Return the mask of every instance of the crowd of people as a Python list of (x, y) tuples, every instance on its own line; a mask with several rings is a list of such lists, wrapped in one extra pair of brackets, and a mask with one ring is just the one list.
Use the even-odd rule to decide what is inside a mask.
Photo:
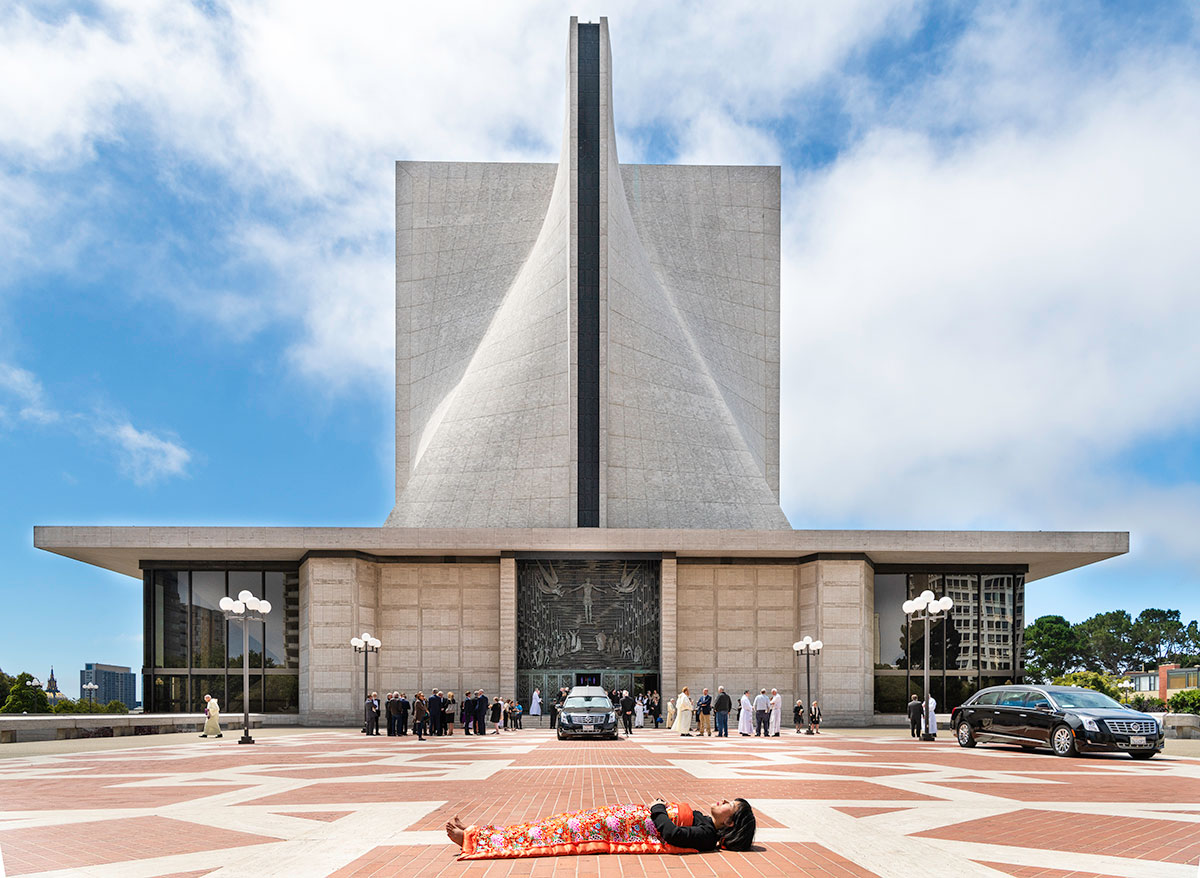
[[(684, 736), (707, 736), (728, 737), (730, 713), (734, 713), (735, 705), (724, 686), (719, 686), (715, 698), (706, 687), (694, 701), (686, 685), (677, 696), (666, 701), (665, 709), (658, 691), (652, 691), (631, 696), (628, 690), (611, 690), (608, 695), (628, 736), (637, 728), (663, 726)], [(781, 733), (783, 701), (777, 689), (772, 689), (769, 696), (765, 687), (756, 695), (745, 689), (736, 710), (736, 724), (740, 735), (778, 737)], [(817, 701), (812, 701), (807, 717), (802, 700), (797, 700), (793, 709), (793, 722), (797, 733), (807, 730), (819, 735), (821, 711)], [(552, 726), (569, 690), (562, 687), (548, 707)], [(536, 706), (541, 704), (540, 690), (534, 690), (532, 701)]]
[(428, 697), (419, 690), (410, 702), (406, 692), (388, 692), (382, 702), (377, 692), (372, 692), (365, 701), (363, 734), (380, 735), (380, 721), (386, 722), (387, 736), (407, 736), (410, 732), (422, 741), (428, 736), (436, 737), (453, 735), (457, 722), (465, 735), (484, 735), (489, 733), (489, 725), (492, 734), (521, 729), (523, 709), (519, 702), (494, 696), (490, 701), (482, 689), (469, 693), (459, 702), (453, 691), (444, 692), (434, 688)]

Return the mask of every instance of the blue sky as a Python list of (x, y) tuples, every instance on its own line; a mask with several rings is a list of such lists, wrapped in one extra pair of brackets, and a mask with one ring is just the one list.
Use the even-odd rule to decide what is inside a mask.
[[(1129, 556), (1030, 585), (1028, 611), (1081, 619), (1099, 610), (1166, 606), (1200, 618), (1200, 250), (1195, 244), (1200, 196), (1200, 15), (1196, 3), (859, 3), (584, 4), (578, 15), (610, 17), (620, 155), (624, 162), (772, 163), (783, 166), (783, 505), (795, 527), (1131, 530)], [(0, 5), (0, 193), (0, 669), (45, 674), (52, 663), (69, 695), (86, 660), (140, 666), (140, 583), (32, 549), (34, 524), (163, 524), (380, 525), (392, 500), (393, 160), (555, 161), (561, 133), (567, 15), (557, 3), (464, 5), (452, 11), (365, 4), (335, 20), (321, 4), (98, 2)]]

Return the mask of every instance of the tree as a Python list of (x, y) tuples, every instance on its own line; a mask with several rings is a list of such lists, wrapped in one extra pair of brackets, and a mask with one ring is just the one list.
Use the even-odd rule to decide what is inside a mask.
[(7, 700), (11, 687), (14, 682), (14, 678), (6, 674), (0, 669), (0, 706), (2, 706)]
[(1074, 686), (1092, 689), (1100, 692), (1116, 700), (1120, 701), (1120, 692), (1114, 681), (1109, 675), (1092, 671), (1080, 671), (1057, 677), (1053, 681), (1054, 685)]
[(29, 685), (33, 679), (32, 675), (23, 672), (14, 679), (3, 707), (0, 707), (0, 713), (50, 713), (50, 708), (48, 697), (42, 688)]
[(1187, 629), (1180, 619), (1180, 612), (1176, 610), (1165, 610), (1153, 608), (1145, 608), (1138, 616), (1132, 627), (1132, 637), (1138, 658), (1148, 664), (1157, 665), (1170, 659), (1171, 655), (1177, 655), (1187, 640)]
[(103, 706), (103, 712), (107, 714), (128, 714), (128, 708), (123, 702), (114, 699)]
[(1119, 676), (1136, 664), (1136, 651), (1133, 639), (1133, 622), (1128, 612), (1120, 610), (1097, 614), (1075, 626), (1080, 646), (1080, 662), (1085, 669)]
[(1042, 682), (1067, 673), (1077, 667), (1079, 656), (1079, 642), (1075, 629), (1064, 617), (1057, 615), (1041, 616), (1025, 629), (1024, 637), (1026, 678), (1032, 682)]

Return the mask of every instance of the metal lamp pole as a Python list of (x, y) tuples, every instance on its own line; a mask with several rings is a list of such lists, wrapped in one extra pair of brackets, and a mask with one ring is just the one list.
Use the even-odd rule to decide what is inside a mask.
[(236, 600), (225, 596), (219, 601), (219, 606), (227, 620), (239, 620), (243, 633), (243, 651), (242, 655), (243, 673), (243, 692), (244, 724), (243, 735), (239, 740), (238, 744), (253, 744), (254, 740), (250, 733), (249, 708), (249, 630), (248, 621), (263, 621), (272, 609), (270, 601), (257, 599), (249, 590), (242, 590)]
[[(916, 598), (905, 601), (902, 605), (903, 612), (913, 621), (924, 621), (923, 706), (922, 710), (926, 727), (921, 740), (930, 741), (935, 740), (935, 734), (930, 731), (929, 703), (930, 693), (930, 622), (944, 619), (954, 605), (953, 599), (947, 595), (938, 600), (932, 591), (926, 589)], [(936, 714), (931, 720), (936, 724)]]
[[(363, 702), (364, 706), (369, 694), (368, 667), (369, 653), (378, 652), (381, 646), (381, 641), (364, 631), (361, 637), (353, 637), (350, 642), (356, 653), (362, 653), (364, 658), (364, 687)], [(364, 721), (363, 733), (367, 731), (366, 721)]]
[(802, 713), (802, 717), (807, 717), (805, 734), (813, 735), (811, 707), (812, 702), (811, 693), (811, 659), (813, 655), (819, 655), (823, 642), (819, 640), (814, 640), (809, 636), (805, 636), (802, 640), (794, 643), (793, 648), (798, 657), (802, 652), (805, 656), (806, 672), (806, 701)]
[(86, 691), (90, 703), (95, 704), (95, 693), (99, 686), (91, 681), (82, 685), (81, 688)]

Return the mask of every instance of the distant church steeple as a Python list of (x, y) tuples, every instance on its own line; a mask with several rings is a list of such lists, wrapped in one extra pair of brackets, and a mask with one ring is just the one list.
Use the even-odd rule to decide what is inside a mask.
[(57, 683), (52, 666), (51, 671), (45, 688), (45, 692), (52, 705), (65, 697), (58, 688)]

